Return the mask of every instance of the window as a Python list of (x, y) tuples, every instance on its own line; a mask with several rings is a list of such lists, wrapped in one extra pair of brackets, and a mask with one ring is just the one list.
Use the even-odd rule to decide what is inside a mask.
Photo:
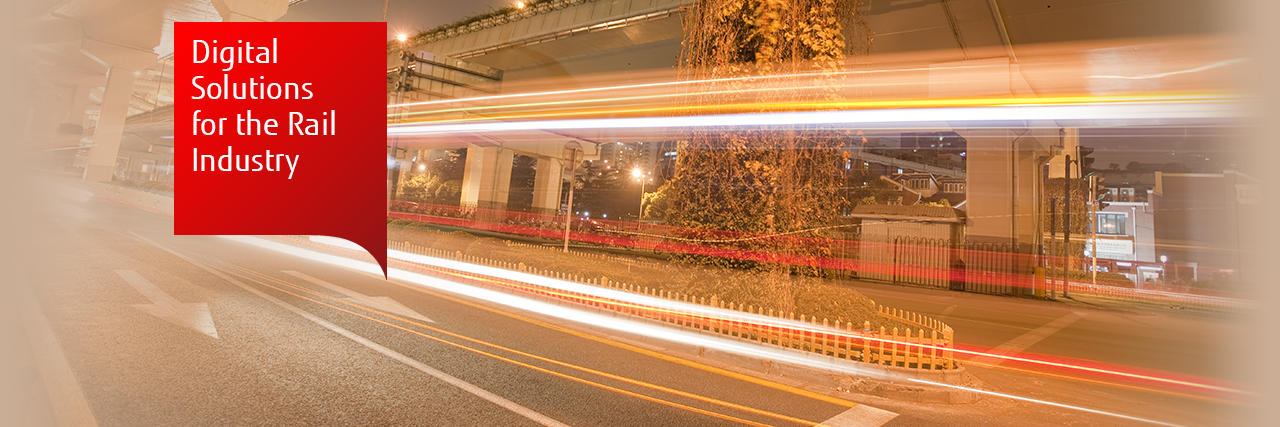
[(1098, 213), (1098, 223), (1097, 233), (1101, 234), (1118, 235), (1125, 235), (1125, 215), (1116, 213)]
[(964, 183), (943, 183), (943, 191), (947, 193), (964, 193)]

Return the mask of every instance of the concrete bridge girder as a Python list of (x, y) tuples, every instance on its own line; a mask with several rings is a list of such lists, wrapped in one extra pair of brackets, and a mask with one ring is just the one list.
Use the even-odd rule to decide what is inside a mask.
[(272, 22), (285, 15), (288, 9), (289, 0), (211, 0), (212, 4), (221, 16), (224, 22)]

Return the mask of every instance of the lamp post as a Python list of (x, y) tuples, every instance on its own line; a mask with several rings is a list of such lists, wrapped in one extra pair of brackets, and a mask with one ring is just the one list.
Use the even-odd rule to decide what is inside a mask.
[(569, 183), (568, 204), (565, 214), (564, 243), (564, 252), (569, 253), (569, 243), (570, 225), (573, 214), (572, 208), (573, 204), (574, 187), (577, 164), (577, 152), (582, 149), (581, 144), (575, 141), (571, 141), (565, 145), (564, 152), (565, 157), (569, 157)]
[(1071, 215), (1070, 211), (1071, 201), (1071, 166), (1073, 161), (1070, 155), (1066, 155), (1064, 162), (1064, 207), (1063, 211), (1064, 221), (1064, 257), (1065, 261), (1064, 278), (1062, 292), (1063, 298), (1070, 298), (1069, 293), (1070, 282), (1071, 256), (1070, 233), (1071, 235)]
[[(396, 116), (395, 123), (403, 121), (405, 107), (403, 107), (405, 91), (412, 89), (406, 84), (411, 73), (409, 67), (411, 62), (417, 59), (404, 50), (404, 42), (408, 37), (401, 33), (397, 38), (401, 43), (401, 50), (400, 54), (402, 62), (397, 74), (397, 83), (395, 99)], [(391, 144), (388, 148), (387, 195), (387, 208), (389, 213), (391, 208), (391, 202), (395, 200), (399, 177), (398, 145), (399, 135), (395, 135), (391, 140)]]
[(639, 211), (637, 217), (637, 222), (642, 221), (643, 217), (643, 209), (644, 203), (645, 187), (647, 183), (647, 178), (643, 172), (639, 168), (632, 170), (632, 175), (641, 182), (641, 187), (639, 207)]
[(1091, 274), (1091, 284), (1097, 286), (1097, 258), (1098, 246), (1097, 233), (1098, 225), (1097, 184), (1098, 177), (1091, 172), (1089, 176), (1090, 194), (1088, 201), (1089, 213), (1089, 220), (1091, 248), (1090, 254), (1092, 259)]

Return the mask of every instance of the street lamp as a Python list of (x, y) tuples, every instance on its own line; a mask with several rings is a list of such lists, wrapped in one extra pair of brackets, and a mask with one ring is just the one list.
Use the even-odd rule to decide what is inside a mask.
[(632, 171), (632, 176), (641, 182), (641, 186), (639, 210), (637, 217), (638, 218), (637, 223), (643, 219), (643, 207), (644, 203), (645, 187), (647, 183), (646, 177), (644, 173), (641, 169), (637, 168)]
[(563, 152), (563, 156), (569, 158), (569, 182), (568, 205), (565, 211), (564, 240), (564, 252), (569, 253), (570, 222), (573, 216), (573, 202), (575, 178), (578, 160), (577, 159), (578, 152), (582, 150), (581, 144), (576, 141), (571, 141), (565, 145)]

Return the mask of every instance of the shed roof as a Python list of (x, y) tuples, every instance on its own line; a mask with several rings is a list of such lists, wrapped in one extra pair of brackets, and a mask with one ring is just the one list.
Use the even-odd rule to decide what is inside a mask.
[(938, 206), (912, 205), (892, 205), (867, 204), (856, 206), (850, 216), (858, 218), (869, 219), (900, 220), (957, 223), (961, 222), (962, 213), (954, 208)]

